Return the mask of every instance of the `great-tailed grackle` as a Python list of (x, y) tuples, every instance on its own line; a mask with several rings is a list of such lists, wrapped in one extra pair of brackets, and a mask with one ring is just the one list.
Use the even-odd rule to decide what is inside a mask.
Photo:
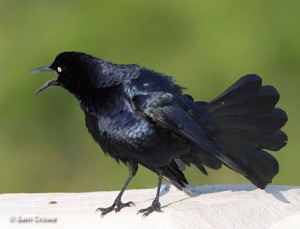
[(260, 77), (254, 74), (246, 75), (241, 78), (216, 98), (207, 103), (194, 101), (191, 95), (183, 94), (183, 88), (175, 83), (170, 77), (135, 64), (124, 65), (116, 64), (99, 59), (87, 54), (76, 52), (65, 52), (58, 55), (52, 64), (32, 71), (34, 73), (51, 70), (57, 74), (57, 78), (49, 81), (37, 90), (35, 95), (51, 86), (59, 86), (67, 90), (76, 97), (85, 114), (86, 126), (96, 142), (100, 145), (104, 152), (117, 160), (126, 164), (129, 168), (129, 177), (111, 207), (96, 209), (102, 212), (102, 216), (114, 210), (119, 212), (123, 207), (132, 206), (133, 202), (121, 203), (122, 195), (127, 186), (136, 173), (140, 164), (158, 174), (158, 184), (156, 196), (151, 206), (138, 212), (146, 216), (155, 211), (160, 211), (159, 192), (163, 176), (181, 191), (188, 183), (178, 164), (194, 165), (207, 176), (206, 167), (217, 169), (221, 168), (222, 164), (243, 175), (259, 188), (263, 189), (279, 171), (279, 166), (277, 160), (264, 150), (277, 151), (286, 144), (287, 136), (281, 129), (287, 121), (287, 115), (283, 110), (275, 107), (279, 99), (279, 94), (273, 86), (262, 86), (262, 81)]

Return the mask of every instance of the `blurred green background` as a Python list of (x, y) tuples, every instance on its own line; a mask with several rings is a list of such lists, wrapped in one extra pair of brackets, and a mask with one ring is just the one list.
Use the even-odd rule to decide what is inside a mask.
[[(104, 155), (97, 144), (93, 141), (85, 127), (83, 114), (74, 98), (61, 88), (52, 88), (38, 96), (33, 96), (34, 91), (46, 81), (55, 76), (50, 73), (27, 76), (30, 70), (51, 63), (57, 54), (63, 51), (82, 51), (104, 59), (118, 63), (136, 63), (164, 73), (173, 76), (179, 84), (188, 88), (187, 92), (191, 94), (198, 100), (211, 100), (241, 76), (248, 73), (256, 73), (262, 76), (265, 84), (275, 85), (281, 94), (280, 107), (286, 110), (290, 118), (284, 129), (289, 136), (289, 144), (279, 152), (273, 153), (280, 162), (280, 172), (274, 180), (273, 185), (300, 185), (300, 141), (298, 140), (300, 108), (299, 98), (300, 30), (300, 1), (241, 1), (237, 0), (219, 1), (174, 1), (160, 0), (144, 1), (140, 0), (120, 1), (103, 0), (99, 1), (34, 1), (0, 0), (0, 7), (0, 141), (0, 193), (21, 192), (76, 192), (120, 189), (127, 176), (127, 168)], [(196, 185), (227, 183), (249, 183), (245, 178), (225, 168), (218, 171), (209, 170), (210, 175), (206, 177), (195, 168), (190, 168), (186, 173), (189, 180)], [(139, 172), (129, 188), (147, 188), (156, 186), (156, 175), (140, 167)]]

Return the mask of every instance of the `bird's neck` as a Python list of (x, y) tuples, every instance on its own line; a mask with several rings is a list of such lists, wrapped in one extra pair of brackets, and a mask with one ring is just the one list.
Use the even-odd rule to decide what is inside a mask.
[(113, 109), (115, 102), (116, 104), (117, 93), (118, 95), (116, 88), (115, 88), (109, 87), (111, 88), (92, 89), (88, 90), (84, 90), (84, 92), (80, 93), (74, 93), (75, 96), (84, 112), (91, 114), (98, 114), (96, 115), (103, 113), (100, 111), (104, 110), (108, 113), (110, 109)]

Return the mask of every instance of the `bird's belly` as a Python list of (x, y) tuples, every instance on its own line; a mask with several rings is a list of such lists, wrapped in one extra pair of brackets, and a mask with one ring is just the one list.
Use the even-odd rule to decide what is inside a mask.
[(176, 157), (188, 151), (189, 147), (185, 140), (165, 130), (157, 128), (152, 124), (142, 119), (123, 125), (115, 125), (112, 121), (108, 132), (101, 126), (101, 122), (99, 122), (99, 134), (96, 138), (102, 149), (108, 154), (117, 159), (125, 161), (133, 161), (144, 165), (158, 168), (168, 164)]

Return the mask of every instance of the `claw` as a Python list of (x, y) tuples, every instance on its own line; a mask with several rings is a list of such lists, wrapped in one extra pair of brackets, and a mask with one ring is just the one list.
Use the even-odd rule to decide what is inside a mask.
[(161, 211), (161, 205), (159, 201), (155, 200), (154, 200), (151, 206), (147, 208), (143, 209), (141, 209), (137, 212), (138, 213), (136, 214), (143, 213), (142, 217), (144, 218), (146, 217), (154, 211), (162, 212)]
[(124, 203), (121, 202), (117, 203), (115, 210), (115, 212), (119, 212), (122, 208), (127, 207), (135, 206), (135, 205), (131, 200), (130, 202)]
[(126, 207), (130, 207), (135, 205), (132, 201), (125, 203), (123, 203), (119, 200), (115, 200), (113, 204), (109, 207), (105, 208), (100, 208), (96, 209), (96, 213), (98, 211), (102, 212), (101, 215), (101, 217), (105, 216), (108, 213), (113, 212), (111, 211), (115, 210), (115, 212), (119, 212), (122, 208)]

